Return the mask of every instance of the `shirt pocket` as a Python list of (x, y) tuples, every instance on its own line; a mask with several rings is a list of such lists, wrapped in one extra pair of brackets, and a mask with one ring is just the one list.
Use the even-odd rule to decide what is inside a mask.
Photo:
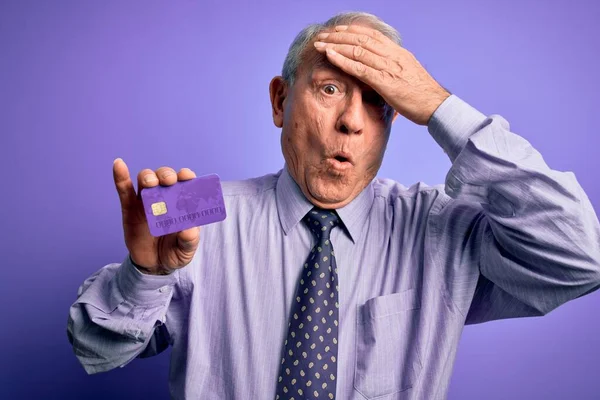
[(358, 309), (357, 322), (357, 333), (355, 338), (356, 354), (354, 381), (354, 388), (366, 398), (371, 399), (412, 388), (421, 371), (422, 364), (418, 341), (418, 321), (421, 306), (418, 291), (413, 288), (401, 292), (369, 299)]

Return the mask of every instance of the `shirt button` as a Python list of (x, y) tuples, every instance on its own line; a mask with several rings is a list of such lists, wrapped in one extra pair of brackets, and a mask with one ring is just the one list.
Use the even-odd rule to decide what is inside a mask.
[(162, 293), (167, 293), (169, 290), (169, 286), (164, 286), (160, 288), (159, 287), (159, 292)]

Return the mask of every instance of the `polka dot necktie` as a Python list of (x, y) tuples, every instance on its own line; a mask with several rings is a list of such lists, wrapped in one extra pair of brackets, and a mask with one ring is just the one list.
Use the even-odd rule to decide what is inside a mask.
[(335, 212), (314, 207), (303, 219), (316, 238), (316, 243), (303, 266), (302, 274), (293, 301), (286, 339), (278, 379), (276, 399), (334, 399), (336, 391), (338, 342), (338, 287), (337, 268), (332, 244), (329, 239), (331, 230), (341, 222)]

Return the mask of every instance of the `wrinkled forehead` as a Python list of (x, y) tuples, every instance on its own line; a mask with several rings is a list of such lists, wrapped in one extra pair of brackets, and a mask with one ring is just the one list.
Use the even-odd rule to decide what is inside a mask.
[(304, 62), (305, 72), (309, 79), (315, 71), (324, 70), (330, 71), (339, 74), (350, 76), (333, 64), (328, 60), (326, 55), (317, 51), (316, 49), (312, 48), (307, 50), (308, 54), (307, 54)]
[[(315, 37), (307, 45), (303, 52), (300, 65), (298, 66), (297, 73), (298, 78), (310, 83), (312, 80), (316, 72), (323, 71), (327, 71), (346, 81), (351, 82), (365, 89), (370, 89), (370, 87), (358, 79), (353, 76), (348, 74), (330, 62), (325, 54), (316, 50), (314, 46), (314, 42), (319, 40)], [(319, 33), (328, 32), (333, 32), (333, 29), (325, 29)]]
[(307, 48), (305, 56), (298, 70), (298, 80), (302, 80), (309, 86), (318, 76), (323, 77), (324, 73), (331, 77), (342, 81), (348, 84), (352, 84), (365, 90), (370, 90), (370, 87), (358, 79), (353, 76), (348, 74), (336, 66), (329, 62), (326, 55), (318, 52), (311, 43), (309, 46), (313, 48)]

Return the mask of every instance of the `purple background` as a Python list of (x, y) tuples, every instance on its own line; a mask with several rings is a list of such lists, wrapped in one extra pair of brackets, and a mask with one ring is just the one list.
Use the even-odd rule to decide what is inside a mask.
[[(73, 354), (66, 336), (67, 313), (82, 280), (107, 263), (121, 261), (126, 254), (122, 234), (120, 210), (111, 172), (113, 158), (123, 157), (133, 174), (146, 167), (190, 167), (199, 174), (218, 173), (222, 180), (243, 179), (278, 171), (283, 166), (278, 129), (272, 124), (268, 90), (270, 78), (279, 73), (286, 51), (296, 33), (310, 22), (322, 21), (339, 11), (359, 9), (377, 14), (400, 31), (405, 45), (441, 84), (486, 114), (500, 114), (510, 122), (512, 131), (529, 140), (553, 169), (573, 171), (596, 209), (600, 210), (598, 107), (599, 80), (600, 6), (594, 1), (372, 1), (280, 1), (276, 2), (160, 1), (51, 1), (3, 0), (0, 4), (0, 125), (3, 184), (0, 200), (2, 271), (0, 283), (1, 327), (0, 399), (106, 399), (167, 398), (168, 351), (154, 358), (134, 361), (125, 368), (88, 377)], [(600, 292), (565, 304), (545, 317), (492, 322), (464, 329), (448, 399), (599, 399)], [(409, 185), (420, 180), (430, 184), (442, 183), (451, 163), (424, 128), (400, 118), (395, 124), (380, 175)]]

